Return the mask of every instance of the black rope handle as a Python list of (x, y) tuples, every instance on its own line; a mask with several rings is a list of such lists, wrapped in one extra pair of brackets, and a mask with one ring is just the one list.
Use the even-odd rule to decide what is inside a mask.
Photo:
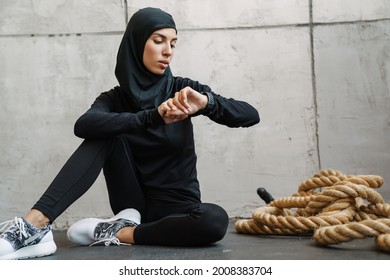
[(272, 201), (274, 200), (274, 199), (270, 193), (264, 188), (258, 188), (257, 191), (257, 193), (263, 201), (267, 204), (268, 204)]

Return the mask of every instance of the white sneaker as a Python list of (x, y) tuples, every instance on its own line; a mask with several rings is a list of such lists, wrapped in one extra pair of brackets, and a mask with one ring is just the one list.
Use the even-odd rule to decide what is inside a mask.
[(131, 208), (123, 210), (113, 217), (109, 219), (89, 218), (83, 219), (77, 222), (70, 227), (67, 232), (68, 239), (72, 242), (79, 245), (89, 245), (91, 246), (99, 243), (103, 243), (107, 246), (114, 244), (118, 245), (122, 244), (116, 236), (117, 232), (124, 227), (133, 226), (137, 226), (140, 222), (140, 213), (136, 210)]
[(3, 226), (1, 230), (2, 234), (0, 236), (0, 259), (23, 259), (39, 257), (53, 254), (57, 248), (55, 242), (54, 244), (53, 235), (51, 229), (51, 225), (47, 225), (41, 229), (35, 227), (23, 219), (16, 217), (15, 219), (1, 224)]

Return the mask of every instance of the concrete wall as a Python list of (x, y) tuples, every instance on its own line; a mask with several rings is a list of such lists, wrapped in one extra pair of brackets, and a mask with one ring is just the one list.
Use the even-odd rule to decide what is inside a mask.
[[(145, 5), (159, 7), (173, 14), (179, 30), (179, 40), (172, 68), (175, 75), (191, 77), (211, 86), (214, 91), (225, 96), (247, 101), (259, 109), (262, 120), (261, 124), (248, 129), (229, 129), (201, 117), (194, 120), (198, 159), (198, 170), (204, 201), (220, 203), (231, 216), (247, 216), (262, 203), (256, 194), (256, 188), (264, 186), (276, 197), (287, 196), (296, 191), (298, 184), (321, 169), (334, 168), (349, 174), (375, 174), (385, 177), (385, 185), (379, 191), (389, 200), (390, 131), (390, 2), (386, 0), (294, 0), (244, 0), (177, 0), (173, 1), (109, 0), (54, 0), (12, 1), (0, 0), (0, 198), (0, 220), (6, 220), (25, 213), (39, 197), (80, 142), (73, 134), (73, 123), (90, 105), (98, 94), (116, 85), (114, 70), (116, 52), (128, 18), (137, 10)], [(101, 175), (94, 186), (59, 217), (54, 226), (64, 228), (78, 219), (88, 216), (107, 216), (111, 214), (103, 179)]]

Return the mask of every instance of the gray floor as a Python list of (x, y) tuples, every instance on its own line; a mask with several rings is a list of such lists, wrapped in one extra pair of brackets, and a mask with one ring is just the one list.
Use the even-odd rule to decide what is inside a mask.
[(310, 236), (303, 237), (289, 236), (255, 236), (236, 233), (232, 220), (227, 233), (224, 239), (215, 245), (197, 248), (187, 248), (152, 246), (96, 246), (90, 247), (76, 246), (70, 243), (66, 237), (66, 232), (60, 231), (54, 232), (54, 237), (58, 248), (56, 254), (40, 259), (49, 260), (159, 260), (390, 260), (390, 254), (378, 250), (375, 245), (374, 239), (370, 238), (344, 243), (330, 247), (320, 247), (315, 244)]

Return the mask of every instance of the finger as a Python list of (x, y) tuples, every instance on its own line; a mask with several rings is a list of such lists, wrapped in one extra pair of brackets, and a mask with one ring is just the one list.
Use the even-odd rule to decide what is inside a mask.
[(180, 91), (179, 97), (182, 105), (183, 104), (187, 110), (191, 110), (191, 107), (188, 102), (188, 95), (192, 93), (191, 92), (192, 89), (188, 87), (185, 88)]
[(173, 111), (177, 110), (177, 108), (174, 103), (174, 100), (171, 98), (167, 100), (166, 103), (169, 109), (169, 110)]
[(166, 102), (164, 102), (159, 105), (161, 106), (158, 106), (158, 111), (159, 113), (162, 117), (166, 115), (166, 114), (169, 109), (169, 108)]
[(184, 111), (178, 110), (169, 110), (166, 112), (166, 116), (185, 116), (188, 115), (183, 112)]
[(177, 92), (174, 97), (173, 100), (174, 106), (175, 104), (177, 108), (187, 114), (188, 114), (188, 110), (185, 105), (186, 104), (183, 104), (181, 96), (181, 92)]

